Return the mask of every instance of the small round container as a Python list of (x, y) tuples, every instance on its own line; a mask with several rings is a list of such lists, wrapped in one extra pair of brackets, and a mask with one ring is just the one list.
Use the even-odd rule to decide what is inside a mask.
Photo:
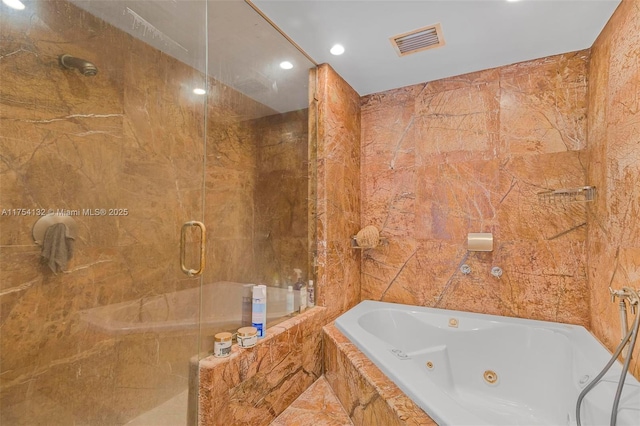
[(256, 345), (258, 339), (257, 332), (257, 327), (243, 327), (238, 329), (237, 336), (237, 340), (238, 346), (244, 348), (248, 348), (252, 347)]
[(232, 338), (232, 334), (228, 332), (223, 332), (215, 334), (214, 339), (214, 351), (213, 353), (215, 357), (227, 357), (231, 354)]

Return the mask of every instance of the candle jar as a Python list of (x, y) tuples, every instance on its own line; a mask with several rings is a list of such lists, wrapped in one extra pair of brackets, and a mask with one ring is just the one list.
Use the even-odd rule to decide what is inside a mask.
[(217, 333), (214, 337), (214, 351), (213, 353), (215, 357), (227, 357), (231, 354), (232, 338), (232, 334), (228, 332)]
[(252, 347), (256, 345), (258, 340), (257, 333), (257, 328), (253, 327), (243, 327), (238, 329), (237, 338), (237, 342), (239, 347), (246, 348)]

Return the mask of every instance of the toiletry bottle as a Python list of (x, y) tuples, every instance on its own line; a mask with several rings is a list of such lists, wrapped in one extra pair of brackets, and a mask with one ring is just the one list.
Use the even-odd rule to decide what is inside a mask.
[(300, 290), (300, 312), (303, 312), (307, 307), (308, 298), (307, 293), (307, 287), (305, 283), (303, 281), (301, 289)]
[(294, 290), (300, 290), (304, 284), (304, 282), (302, 278), (302, 273), (301, 269), (296, 268), (295, 267), (294, 272), (296, 275), (296, 281), (294, 285)]
[(306, 309), (307, 303), (307, 296), (306, 285), (302, 277), (302, 273), (301, 269), (295, 268), (294, 272), (296, 275), (296, 282), (294, 286), (295, 290), (299, 291), (299, 309), (301, 313)]
[(257, 331), (258, 338), (263, 338), (266, 334), (266, 315), (267, 293), (265, 285), (257, 285), (253, 287), (252, 308), (252, 326), (256, 328), (258, 332)]
[(251, 326), (252, 320), (252, 297), (254, 284), (244, 284), (242, 290), (242, 318), (241, 322), (242, 326)]
[(309, 280), (309, 284), (307, 289), (308, 295), (308, 307), (310, 307), (310, 308), (315, 306), (315, 293), (314, 282), (313, 280)]
[(287, 290), (286, 299), (286, 313), (289, 314), (293, 313), (294, 309), (294, 297), (293, 286), (288, 286)]

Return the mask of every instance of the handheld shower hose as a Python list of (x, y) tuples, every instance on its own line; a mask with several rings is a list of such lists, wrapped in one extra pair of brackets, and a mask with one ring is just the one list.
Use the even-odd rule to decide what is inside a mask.
[[(579, 395), (576, 405), (576, 418), (577, 426), (581, 426), (580, 409), (582, 401), (587, 394), (602, 378), (612, 366), (628, 342), (629, 344), (628, 356), (625, 359), (614, 399), (610, 421), (610, 426), (615, 426), (617, 421), (618, 408), (621, 395), (624, 384), (629, 367), (632, 353), (638, 336), (638, 331), (640, 327), (640, 312), (637, 312), (634, 323), (622, 340), (610, 360), (598, 375), (594, 379)], [(640, 299), (637, 292), (633, 288), (623, 287), (623, 289), (632, 295), (636, 300)]]

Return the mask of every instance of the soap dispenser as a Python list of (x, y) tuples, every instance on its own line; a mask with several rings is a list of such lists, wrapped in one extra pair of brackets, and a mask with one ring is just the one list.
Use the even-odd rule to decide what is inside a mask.
[(299, 309), (301, 313), (306, 309), (307, 305), (307, 289), (306, 284), (302, 278), (302, 271), (296, 268), (294, 271), (297, 276), (297, 279), (295, 284), (294, 289), (299, 291)]
[(294, 285), (294, 290), (295, 290), (299, 291), (304, 285), (305, 284), (302, 278), (302, 273), (301, 269), (296, 268), (295, 267), (294, 272), (296, 275), (296, 281)]
[(293, 313), (295, 305), (294, 297), (293, 286), (288, 286), (287, 292), (286, 295), (286, 313), (289, 314)]

